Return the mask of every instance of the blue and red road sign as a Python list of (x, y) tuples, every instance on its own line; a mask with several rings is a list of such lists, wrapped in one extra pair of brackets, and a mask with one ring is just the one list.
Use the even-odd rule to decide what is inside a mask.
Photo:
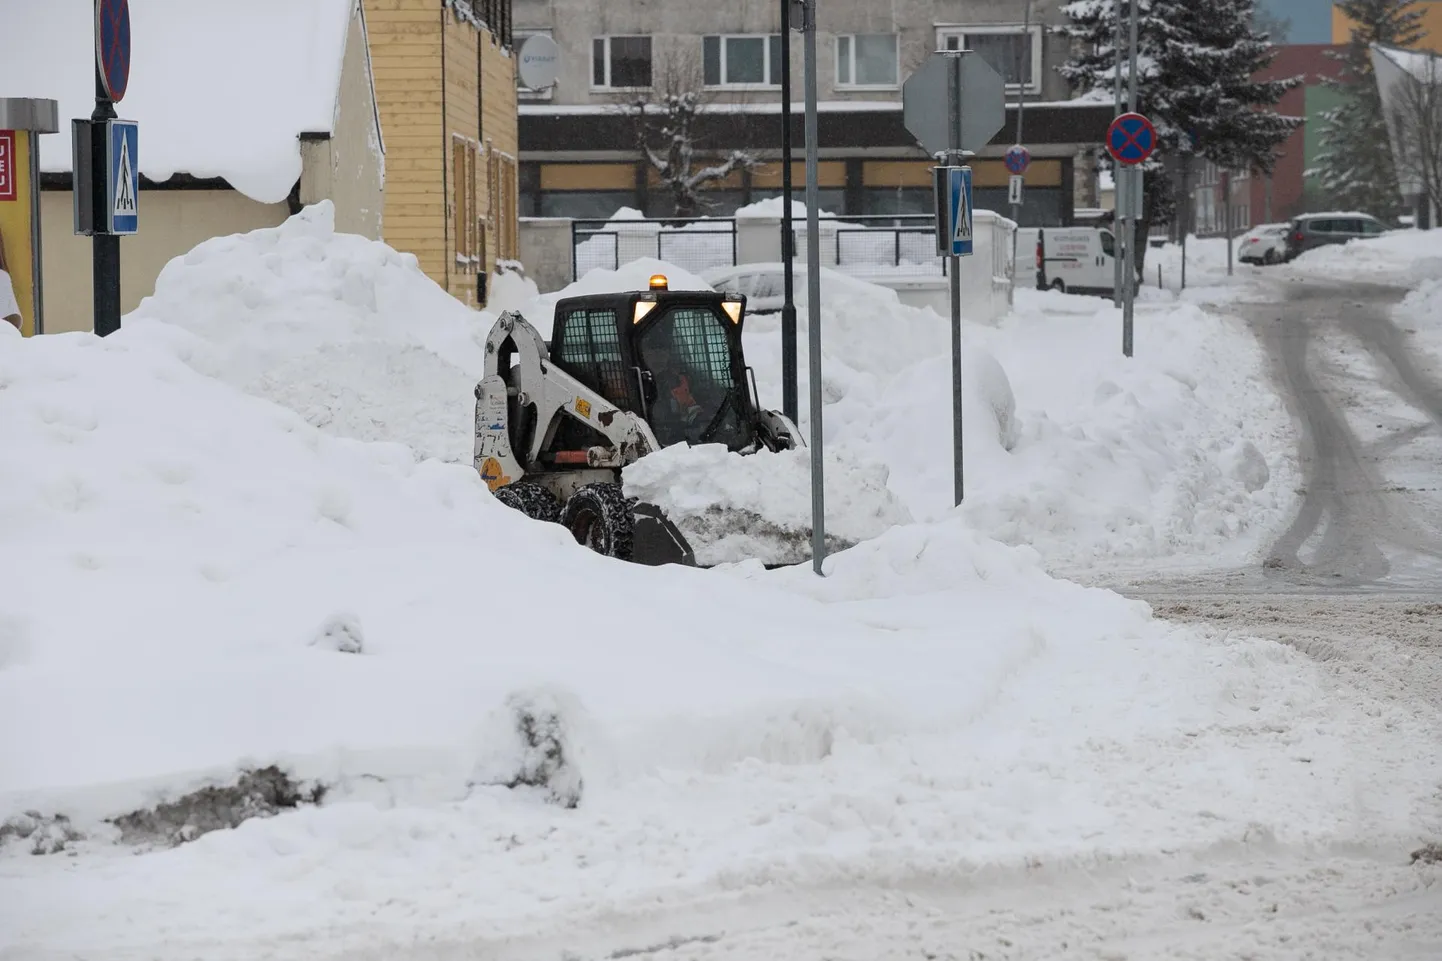
[(131, 57), (131, 33), (128, 0), (95, 0), (96, 23), (95, 34), (98, 74), (107, 97), (113, 102), (121, 102), (127, 89)]
[(1156, 135), (1154, 126), (1148, 118), (1138, 113), (1124, 113), (1114, 119), (1107, 131), (1106, 146), (1109, 155), (1120, 164), (1131, 166), (1142, 163), (1151, 156), (1156, 146)]
[(1007, 150), (1004, 159), (1005, 166), (1011, 173), (1017, 175), (1024, 174), (1029, 165), (1031, 158), (1029, 151), (1020, 144), (1016, 144)]

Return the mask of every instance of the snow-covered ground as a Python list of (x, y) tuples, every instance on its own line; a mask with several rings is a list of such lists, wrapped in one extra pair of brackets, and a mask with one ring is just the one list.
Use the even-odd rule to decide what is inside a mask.
[[(1436, 833), (1437, 729), (1398, 700), (1335, 686), (1311, 659), (1278, 643), (1154, 621), (1145, 605), (1051, 577), (1050, 566), (1245, 550), (1286, 508), (1291, 472), (1281, 413), (1241, 326), (1183, 303), (1139, 308), (1136, 358), (1122, 360), (1117, 313), (1100, 301), (1018, 292), (1018, 311), (997, 329), (967, 328), (969, 501), (951, 512), (946, 324), (873, 293), (825, 306), (827, 443), (887, 486), (915, 518), (828, 559), (824, 579), (804, 568), (650, 569), (609, 562), (496, 504), (469, 466), (469, 391), (489, 317), (453, 305), (403, 255), (329, 232), (324, 205), (275, 230), (214, 242), (167, 269), (156, 292), (112, 338), (70, 334), (24, 341), (0, 325), (0, 806), (0, 956), (20, 958), (431, 957), (634, 912), (848, 885), (1205, 852), (1263, 837), (1283, 848), (1409, 848)], [(272, 765), (284, 769), (298, 798), (187, 794)], [(779, 399), (779, 332), (757, 323), (746, 341), (766, 402)], [(283, 812), (225, 828), (250, 806)]]
[(1300, 279), (1315, 277), (1335, 281), (1371, 282), (1412, 287), (1424, 281), (1442, 279), (1442, 230), (1423, 231), (1407, 229), (1393, 231), (1372, 239), (1355, 240), (1343, 245), (1324, 246), (1304, 253), (1295, 260), (1280, 267), (1282, 274)]

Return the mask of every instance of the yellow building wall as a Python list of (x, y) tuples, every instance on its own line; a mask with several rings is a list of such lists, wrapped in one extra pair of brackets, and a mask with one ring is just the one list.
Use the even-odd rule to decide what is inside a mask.
[[(1418, 0), (1412, 6), (1422, 12), (1422, 25), (1425, 33), (1416, 47), (1420, 49), (1442, 52), (1442, 0)], [(1337, 44), (1344, 44), (1350, 41), (1354, 24), (1335, 4), (1332, 8), (1332, 43)]]
[[(157, 277), (171, 259), (185, 254), (204, 241), (217, 237), (281, 225), (290, 214), (287, 203), (261, 204), (234, 190), (142, 190), (139, 197), (140, 229), (137, 234), (120, 238), (122, 316), (136, 308), (143, 298), (153, 293)], [(73, 234), (73, 202), (70, 190), (43, 190), (41, 200), (45, 333), (93, 330), (92, 238)]]
[(387, 148), (383, 238), (392, 247), (415, 254), (427, 275), (463, 302), (482, 307), (480, 279), (494, 269), (497, 256), (515, 258), (518, 247), (517, 168), (518, 139), (514, 61), (491, 34), (438, 0), (365, 0), (381, 125)]
[(440, 3), (414, 0), (364, 0), (381, 125), (386, 147), (386, 185), (382, 223), (383, 238), (391, 247), (414, 254), (427, 275), (444, 286), (445, 155), (442, 150), (441, 13)]
[[(17, 129), (14, 133), (14, 156), (7, 158), (14, 183), (15, 200), (0, 202), (0, 244), (4, 250), (6, 264), (20, 312), (22, 334), (29, 336), (35, 333), (35, 313), (34, 306), (32, 232), (34, 212), (31, 205), (31, 153), (37, 138), (45, 135)], [(42, 247), (44, 226), (42, 221)]]

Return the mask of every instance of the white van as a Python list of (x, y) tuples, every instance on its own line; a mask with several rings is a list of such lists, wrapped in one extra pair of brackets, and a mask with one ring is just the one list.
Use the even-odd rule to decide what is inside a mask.
[(1113, 232), (1107, 227), (1050, 227), (1029, 229), (1018, 239), (1027, 240), (1034, 236), (1037, 289), (1053, 289), (1069, 293), (1112, 296), (1115, 286), (1115, 263), (1117, 248)]

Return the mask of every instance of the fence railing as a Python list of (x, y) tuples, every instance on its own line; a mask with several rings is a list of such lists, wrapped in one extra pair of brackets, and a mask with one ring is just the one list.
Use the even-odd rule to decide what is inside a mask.
[(737, 261), (736, 224), (734, 219), (713, 218), (701, 220), (577, 221), (572, 223), (572, 255), (573, 277), (582, 277), (587, 270), (599, 268), (615, 271), (623, 264), (646, 257), (654, 257), (695, 273), (723, 266), (734, 266)]
[[(743, 260), (737, 218), (709, 218), (701, 219), (643, 219), (616, 221), (574, 221), (571, 226), (573, 277), (579, 277), (594, 268), (613, 270), (638, 258), (653, 257), (695, 273), (751, 261), (749, 253)], [(818, 235), (820, 262), (825, 267), (849, 273), (866, 274), (882, 269), (889, 273), (922, 277), (946, 276), (946, 259), (936, 253), (933, 215), (864, 215), (822, 218)], [(992, 276), (1011, 276), (1010, 246), (991, 245)], [(797, 261), (804, 264), (808, 258), (805, 219), (793, 221), (793, 249)]]

